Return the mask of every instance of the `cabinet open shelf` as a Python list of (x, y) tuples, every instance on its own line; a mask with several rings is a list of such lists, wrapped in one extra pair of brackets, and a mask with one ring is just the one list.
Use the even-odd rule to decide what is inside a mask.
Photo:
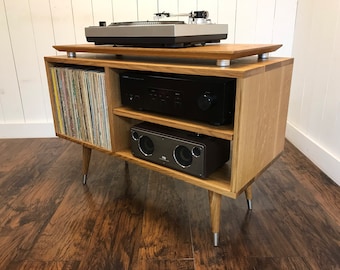
[(217, 193), (223, 195), (230, 197), (236, 198), (235, 194), (232, 193), (230, 187), (230, 161), (228, 162), (222, 167), (213, 173), (209, 176), (207, 178), (203, 179), (162, 166), (139, 158), (134, 157), (129, 149), (127, 149), (114, 153), (118, 156), (129, 161), (144, 167), (152, 170), (186, 182)]
[(104, 152), (108, 154), (112, 154), (113, 153), (111, 149), (107, 149), (94, 144), (87, 141), (86, 141), (69, 136), (58, 132), (56, 132), (56, 135), (59, 137), (67, 140), (81, 145), (88, 148), (97, 150), (101, 152)]
[(202, 123), (198, 122), (185, 120), (174, 117), (160, 115), (158, 114), (133, 110), (127, 107), (114, 108), (113, 112), (115, 115), (143, 121), (147, 121), (153, 123), (184, 130), (196, 133), (224, 139), (227, 140), (233, 140), (233, 130), (232, 125), (224, 126), (216, 126)]

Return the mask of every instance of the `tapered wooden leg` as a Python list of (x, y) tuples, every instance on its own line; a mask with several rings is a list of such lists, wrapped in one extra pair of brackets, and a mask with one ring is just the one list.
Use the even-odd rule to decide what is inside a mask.
[(83, 169), (82, 167), (83, 175), (83, 183), (85, 186), (87, 179), (88, 171), (90, 162), (92, 149), (85, 146), (83, 146)]
[(250, 184), (245, 191), (245, 194), (247, 202), (248, 210), (252, 210), (252, 188)]
[(129, 165), (127, 161), (124, 161), (124, 170), (126, 175), (129, 176)]
[(221, 194), (216, 193), (211, 191), (209, 191), (209, 199), (210, 209), (211, 225), (214, 238), (214, 246), (218, 246), (219, 240), (220, 217), (221, 207)]

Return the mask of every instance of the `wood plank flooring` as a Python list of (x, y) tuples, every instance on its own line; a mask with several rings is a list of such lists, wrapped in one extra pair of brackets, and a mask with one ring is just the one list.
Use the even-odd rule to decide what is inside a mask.
[(253, 185), (253, 211), (248, 212), (244, 195), (235, 200), (223, 197), (221, 211), (220, 247), (213, 247), (209, 218), (209, 207), (207, 191), (125, 162), (93, 150), (87, 186), (82, 186), (81, 165), (82, 146), (56, 138), (46, 139), (0, 139), (0, 269), (177, 269), (309, 269), (340, 269), (340, 188), (328, 178), (288, 142), (284, 153)]

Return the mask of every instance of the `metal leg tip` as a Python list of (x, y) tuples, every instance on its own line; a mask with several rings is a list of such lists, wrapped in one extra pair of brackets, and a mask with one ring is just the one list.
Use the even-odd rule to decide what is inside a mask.
[(87, 179), (87, 174), (83, 175), (83, 185), (86, 185)]
[(216, 248), (219, 244), (219, 233), (214, 233), (214, 245)]
[(248, 210), (252, 210), (252, 201), (251, 200), (247, 200)]

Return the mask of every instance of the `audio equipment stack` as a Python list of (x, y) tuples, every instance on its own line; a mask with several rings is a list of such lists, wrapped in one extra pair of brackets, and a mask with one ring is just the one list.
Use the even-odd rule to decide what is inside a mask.
[(231, 78), (223, 78), (204, 76), (184, 75), (148, 72), (127, 71), (120, 74), (120, 80), (121, 100), (123, 105), (136, 109), (165, 114), (191, 120), (195, 120), (215, 125), (232, 124), (234, 117), (235, 96), (236, 88), (236, 80)]

